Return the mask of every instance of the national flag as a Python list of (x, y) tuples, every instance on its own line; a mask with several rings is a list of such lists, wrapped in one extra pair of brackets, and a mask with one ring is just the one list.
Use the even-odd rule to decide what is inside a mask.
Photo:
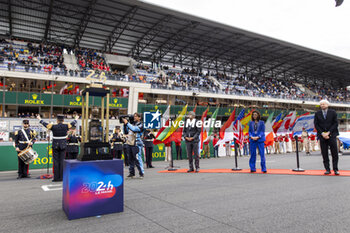
[(201, 119), (202, 124), (200, 138), (200, 149), (199, 151), (201, 151), (203, 148), (204, 137), (203, 139), (204, 135), (206, 140), (207, 135), (207, 133), (208, 132), (204, 131), (204, 123), (206, 119), (209, 108), (209, 106), (203, 113)]
[(265, 143), (265, 147), (269, 146), (273, 146), (274, 142), (274, 134), (271, 130), (271, 132), (267, 134), (265, 138), (265, 142), (263, 143)]
[[(183, 127), (180, 127), (166, 140), (173, 141), (176, 143), (180, 142), (182, 141)], [(197, 103), (192, 111), (195, 113), (196, 111), (197, 105)]]
[(350, 146), (350, 132), (339, 132), (339, 136), (338, 137), (339, 139), (343, 144), (344, 149), (348, 149)]
[(272, 127), (273, 123), (273, 119), (274, 113), (273, 111), (268, 117), (267, 121), (266, 119), (265, 128), (265, 132), (266, 132), (268, 133), (273, 131)]
[(307, 132), (311, 133), (313, 132), (315, 127), (314, 126), (314, 114), (310, 115), (302, 116), (299, 118), (298, 119), (293, 127), (292, 132), (293, 132), (293, 136), (296, 135), (300, 136), (304, 127)]
[(235, 116), (235, 108), (228, 119), (220, 129), (219, 134), (220, 139), (224, 139), (226, 131), (232, 124), (234, 120)]
[(234, 140), (233, 139), (233, 123), (235, 116), (235, 108), (234, 110), (231, 114), (229, 118), (225, 123), (220, 129), (219, 134), (219, 138), (220, 138), (214, 146), (217, 145), (222, 144), (226, 142)]
[[(160, 136), (162, 133), (165, 134), (166, 135), (170, 128), (169, 126), (170, 116), (170, 105), (169, 105), (166, 110), (162, 115), (161, 122), (162, 127), (161, 128), (158, 132), (156, 136), (156, 138), (153, 142), (154, 146), (155, 145), (162, 143), (163, 143), (161, 139), (160, 141)], [(166, 131), (166, 133), (164, 133), (162, 132)]]
[(286, 134), (288, 132), (289, 128), (291, 122), (295, 122), (294, 121), (296, 117), (296, 112), (294, 111), (292, 111), (283, 118), (283, 121), (280, 127), (278, 128), (277, 133)]
[(277, 133), (277, 131), (281, 125), (283, 121), (282, 113), (280, 113), (276, 118), (273, 123), (272, 126), (273, 132), (276, 133)]
[(173, 141), (176, 143), (177, 143), (182, 141), (183, 127), (179, 127), (168, 139), (165, 140), (168, 141), (166, 140)]
[(249, 123), (251, 120), (252, 114), (254, 110), (253, 108), (241, 121), (241, 123), (243, 127), (243, 131), (244, 133), (248, 133), (249, 131)]
[(241, 121), (244, 117), (245, 108), (244, 110), (243, 108), (239, 114), (236, 119), (234, 123), (233, 124), (233, 137), (236, 138), (236, 142), (240, 145), (243, 145), (244, 137), (243, 128), (241, 122)]
[(305, 113), (295, 118), (293, 122), (292, 121), (289, 127), (291, 131), (292, 127), (293, 128), (296, 122), (300, 117), (309, 115), (310, 113), (311, 112), (306, 112), (308, 113)]
[(196, 113), (197, 103), (192, 111), (195, 113)]
[(66, 83), (61, 89), (60, 92), (61, 95), (65, 93), (68, 89), (67, 90), (68, 86)]
[(214, 129), (214, 127), (217, 116), (219, 109), (218, 107), (214, 112), (209, 120), (209, 128), (205, 128), (204, 130), (208, 132), (207, 134), (207, 138), (204, 138), (204, 142), (208, 140), (213, 133)]
[(179, 127), (180, 123), (183, 119), (185, 116), (187, 111), (187, 107), (189, 105), (184, 106), (178, 117), (177, 117), (175, 121), (174, 120), (170, 126), (170, 131), (169, 129), (168, 134), (161, 140), (163, 141), (170, 137)]
[(129, 90), (127, 88), (124, 88), (120, 89), (120, 96), (124, 97), (128, 97), (129, 95)]

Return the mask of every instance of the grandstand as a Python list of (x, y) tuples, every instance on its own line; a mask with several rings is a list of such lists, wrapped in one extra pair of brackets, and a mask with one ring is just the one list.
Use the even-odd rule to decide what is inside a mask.
[[(214, 106), (220, 104), (219, 118), (226, 118), (235, 106), (257, 108), (267, 116), (270, 112), (276, 111), (297, 110), (300, 114), (304, 111), (314, 111), (319, 100), (323, 98), (329, 99), (338, 112), (342, 130), (348, 130), (349, 94), (345, 87), (350, 84), (350, 61), (345, 59), (201, 18), (135, 0), (100, 1), (65, 1), (12, 0), (1, 3), (0, 35), (2, 39), (0, 44), (1, 110), (1, 117), (29, 117), (39, 113), (49, 118), (63, 112), (68, 118), (75, 111), (80, 112), (79, 93), (89, 83), (85, 78), (93, 72), (98, 77), (103, 71), (107, 78), (106, 86), (112, 90), (111, 118), (116, 118), (120, 114), (151, 110), (157, 108), (164, 110), (169, 102), (175, 105), (171, 114), (177, 114), (182, 105), (187, 103), (193, 107), (198, 103), (200, 115), (207, 105)], [(94, 100), (94, 105), (100, 105), (99, 99)]]
[[(323, 175), (319, 144), (314, 135), (299, 138), (288, 131), (274, 135), (272, 131), (273, 124), (269, 120), (270, 132), (266, 136), (271, 144), (266, 146), (268, 172), (253, 171), (248, 161), (251, 148), (240, 124), (244, 121), (248, 124), (253, 109), (259, 110), (263, 120), (274, 118), (281, 127), (285, 113), (294, 112), (285, 118), (289, 125), (297, 115), (316, 111), (320, 100), (327, 98), (338, 115), (339, 131), (350, 131), (350, 87), (350, 60), (205, 19), (136, 0), (2, 0), (0, 4), (0, 166), (2, 191), (1, 232), (227, 232), (349, 232), (350, 225), (347, 219), (349, 199), (346, 190), (350, 168), (349, 155), (340, 157), (340, 176)], [(207, 131), (203, 125), (199, 145), (204, 144), (199, 173), (187, 173), (188, 162), (186, 142), (181, 137), (186, 135), (174, 128), (162, 129), (162, 135), (168, 136), (167, 143), (151, 144), (151, 139), (144, 138), (153, 151), (149, 154), (156, 162), (139, 177), (127, 177), (130, 168), (121, 166), (118, 186), (113, 182), (96, 182), (102, 178), (115, 179), (114, 170), (98, 165), (100, 171), (85, 169), (81, 175), (82, 189), (75, 188), (72, 195), (59, 183), (52, 184), (49, 177), (57, 149), (50, 142), (49, 131), (35, 118), (38, 113), (46, 122), (53, 122), (57, 114), (64, 114), (66, 122), (70, 122), (76, 113), (81, 116), (82, 90), (91, 85), (90, 78), (107, 77), (102, 86), (110, 89), (109, 112), (110, 120), (100, 128), (112, 133), (121, 115), (160, 110), (163, 114), (171, 105), (169, 123), (184, 112), (194, 111), (197, 117), (210, 118), (227, 122), (220, 132), (216, 126)], [(39, 155), (28, 168), (33, 179), (15, 179), (18, 166), (18, 158), (13, 141), (14, 132), (21, 129), (23, 118), (29, 119), (30, 125), (38, 134), (33, 148)], [(121, 200), (123, 212), (106, 215), (102, 212), (91, 217), (68, 222), (61, 207), (68, 203), (85, 213), (99, 206), (115, 207), (104, 200), (114, 196)], [(104, 106), (100, 97), (86, 95), (91, 108)], [(92, 202), (93, 196), (101, 197), (94, 208), (77, 205), (81, 201)], [(229, 125), (237, 127), (238, 134), (233, 141), (225, 140), (230, 131)], [(338, 142), (344, 156), (350, 144), (341, 146)], [(64, 174), (64, 183), (76, 177)], [(65, 144), (66, 136), (54, 138)], [(82, 123), (78, 118), (77, 130), (79, 135)], [(291, 171), (295, 166), (295, 153), (297, 157), (297, 172)], [(123, 145), (121, 140), (112, 143), (115, 147)], [(214, 149), (214, 140), (223, 142)], [(234, 110), (240, 121), (233, 121)], [(242, 153), (235, 139), (240, 138)], [(93, 168), (96, 161), (85, 161)], [(62, 199), (64, 195), (71, 196), (70, 200)], [(124, 150), (122, 160), (128, 161)], [(109, 190), (97, 191), (107, 185)], [(304, 121), (300, 126), (305, 128), (308, 122)], [(135, 148), (128, 146), (127, 150), (133, 152)], [(168, 165), (169, 171), (161, 171)], [(209, 156), (204, 154), (207, 147)], [(83, 145), (77, 142), (70, 145)]]

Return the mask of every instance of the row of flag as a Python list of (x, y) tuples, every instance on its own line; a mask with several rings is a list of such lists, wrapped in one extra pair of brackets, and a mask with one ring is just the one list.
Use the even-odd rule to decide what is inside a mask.
[[(306, 113), (302, 115), (298, 116), (294, 110), (286, 114), (281, 113), (274, 118), (274, 113), (270, 114), (265, 124), (265, 131), (266, 137), (265, 146), (269, 146), (273, 145), (275, 135), (280, 134), (287, 134), (300, 135), (303, 129), (304, 129), (310, 133), (314, 132), (314, 114)], [(246, 115), (245, 109), (241, 110), (241, 111), (236, 118), (236, 109), (234, 109), (226, 122), (221, 127), (218, 134), (219, 139), (216, 145), (222, 144), (226, 142), (230, 142), (236, 139), (236, 141), (239, 145), (243, 145), (244, 141), (244, 137), (249, 131), (249, 125), (254, 109), (250, 110)], [(187, 105), (183, 107), (183, 108), (176, 120), (170, 126), (170, 104), (162, 116), (162, 124), (163, 126), (159, 131), (154, 142), (155, 145), (162, 143), (166, 144), (172, 141), (178, 142), (182, 140), (182, 130), (184, 129), (177, 124), (184, 119), (187, 112)], [(200, 153), (203, 149), (203, 143), (209, 140), (214, 133), (214, 125), (210, 122), (215, 122), (218, 114), (219, 108), (216, 109), (209, 119), (208, 116), (209, 106), (203, 113), (201, 117), (201, 121), (204, 122), (208, 119), (210, 123), (205, 127), (204, 123), (201, 128), (200, 141)], [(196, 112), (196, 106), (193, 111)]]

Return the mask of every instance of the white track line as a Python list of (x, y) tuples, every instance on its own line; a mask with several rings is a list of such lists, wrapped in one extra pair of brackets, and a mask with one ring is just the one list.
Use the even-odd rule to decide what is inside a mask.
[[(42, 191), (53, 191), (62, 190), (63, 188), (61, 184), (57, 184), (59, 185), (43, 185), (40, 187), (44, 190)], [(51, 188), (52, 187), (54, 188)]]

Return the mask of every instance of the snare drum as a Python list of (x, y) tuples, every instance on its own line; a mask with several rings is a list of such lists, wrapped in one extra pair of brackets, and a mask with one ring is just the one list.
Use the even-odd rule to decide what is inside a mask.
[(27, 147), (25, 150), (21, 151), (18, 155), (22, 161), (26, 164), (29, 164), (35, 160), (38, 156), (37, 152), (33, 150), (33, 148), (31, 147)]

